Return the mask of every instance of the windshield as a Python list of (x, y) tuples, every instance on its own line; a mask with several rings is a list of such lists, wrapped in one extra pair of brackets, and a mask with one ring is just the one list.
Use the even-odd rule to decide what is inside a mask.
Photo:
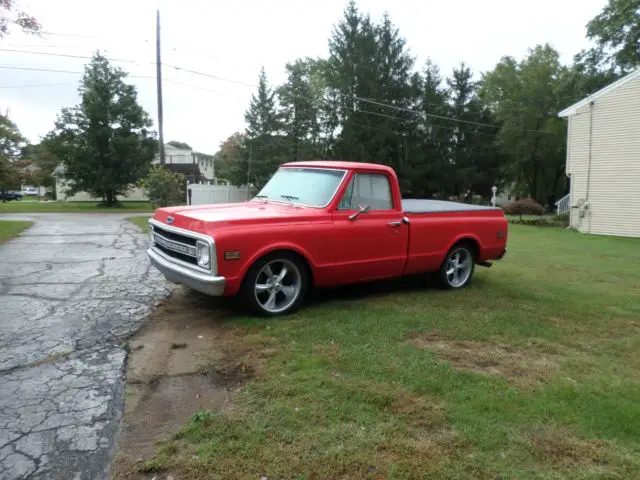
[(310, 168), (287, 168), (279, 169), (262, 189), (255, 198), (285, 202), (314, 207), (324, 207), (331, 201), (346, 172), (341, 170)]

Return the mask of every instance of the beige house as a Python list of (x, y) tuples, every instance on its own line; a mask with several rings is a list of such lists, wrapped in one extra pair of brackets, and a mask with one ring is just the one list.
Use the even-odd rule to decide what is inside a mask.
[[(199, 154), (189, 149), (181, 149), (165, 143), (165, 159), (167, 167), (172, 170), (184, 174), (187, 179), (192, 183), (211, 181), (215, 181), (214, 162), (211, 156)], [(78, 192), (74, 195), (68, 195), (68, 188), (67, 183), (64, 178), (64, 166), (60, 165), (54, 170), (53, 174), (56, 179), (56, 189), (58, 200), (71, 201), (99, 201), (86, 192)], [(132, 187), (126, 195), (116, 197), (121, 201), (148, 201), (145, 191), (137, 187)], [(158, 164), (161, 162), (158, 153), (151, 164)]]
[(640, 68), (559, 113), (560, 117), (568, 118), (568, 129), (566, 173), (570, 180), (570, 193), (567, 198), (558, 202), (560, 211), (562, 204), (570, 213), (570, 225), (583, 233), (635, 237), (640, 237)]

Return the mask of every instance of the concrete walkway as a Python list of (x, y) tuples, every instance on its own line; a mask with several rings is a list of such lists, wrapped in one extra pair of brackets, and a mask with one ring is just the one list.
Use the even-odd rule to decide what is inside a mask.
[(158, 272), (150, 266), (145, 253), (147, 238), (121, 214), (22, 214), (18, 215), (0, 215), (0, 219), (28, 219), (37, 223), (21, 236), (0, 247), (0, 479), (108, 479), (108, 468), (115, 449), (122, 415), (126, 353), (122, 340), (137, 330), (156, 302), (170, 293), (170, 287)]

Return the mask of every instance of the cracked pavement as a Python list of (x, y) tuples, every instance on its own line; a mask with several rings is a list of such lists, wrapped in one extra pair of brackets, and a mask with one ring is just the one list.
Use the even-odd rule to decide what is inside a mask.
[(94, 480), (107, 478), (120, 427), (124, 402), (124, 377), (127, 353), (122, 341), (139, 329), (156, 302), (170, 294), (171, 288), (160, 273), (151, 266), (146, 256), (147, 237), (121, 214), (71, 214), (1, 215), (0, 219), (26, 219), (36, 222), (30, 229), (0, 248), (0, 479), (53, 479)]

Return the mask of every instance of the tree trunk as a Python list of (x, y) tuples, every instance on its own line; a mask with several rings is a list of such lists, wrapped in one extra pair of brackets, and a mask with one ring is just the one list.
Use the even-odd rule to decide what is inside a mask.
[(105, 196), (106, 204), (108, 206), (114, 206), (117, 202), (115, 194), (113, 191), (108, 191)]

